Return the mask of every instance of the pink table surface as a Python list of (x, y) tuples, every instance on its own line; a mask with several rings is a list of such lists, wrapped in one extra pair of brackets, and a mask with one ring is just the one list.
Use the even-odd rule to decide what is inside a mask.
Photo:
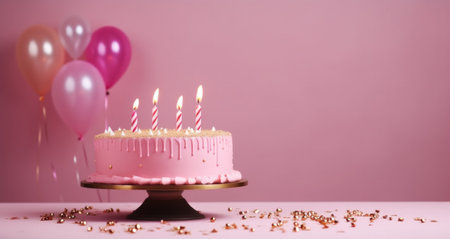
[[(207, 203), (190, 203), (208, 217), (204, 219), (191, 221), (172, 221), (165, 224), (158, 222), (149, 222), (126, 220), (126, 215), (139, 206), (139, 203), (0, 203), (0, 238), (81, 238), (85, 237), (94, 238), (171, 238), (178, 237), (203, 238), (330, 238), (450, 238), (450, 202), (215, 202)], [(322, 229), (318, 223), (309, 220), (305, 221), (310, 231), (292, 232), (293, 220), (289, 213), (295, 210), (314, 210), (320, 214), (329, 215), (333, 212), (339, 223), (331, 226), (327, 229)], [(58, 213), (65, 209), (80, 208), (87, 205), (93, 205), (96, 216), (78, 215), (77, 219), (67, 220), (62, 224), (58, 224), (56, 219), (49, 221), (40, 221), (40, 215), (51, 212)], [(281, 218), (289, 221), (283, 226), (285, 232), (279, 229), (270, 231), (272, 223), (277, 221), (273, 217), (261, 219), (257, 217), (250, 217), (243, 220), (239, 214), (240, 210), (250, 210), (249, 216), (253, 215), (252, 211), (257, 208), (262, 212), (272, 212), (282, 207)], [(343, 219), (347, 209), (351, 210), (355, 209), (370, 213), (380, 209), (380, 218), (371, 223), (367, 217), (358, 217), (355, 228)], [(108, 227), (114, 230), (113, 234), (100, 232), (99, 227), (104, 226), (108, 220), (117, 221), (116, 225)], [(176, 226), (185, 226), (191, 235), (179, 235), (171, 229)], [(128, 225), (138, 223), (144, 228), (133, 234), (127, 232)], [(81, 226), (73, 222), (85, 218), (88, 224), (94, 228), (92, 232), (87, 232), (87, 226)], [(224, 229), (226, 223), (234, 223), (238, 225), (238, 229), (228, 230)], [(102, 211), (108, 208), (119, 208), (121, 212), (107, 213)], [(244, 229), (242, 224), (255, 228), (254, 233)], [(392, 220), (382, 219), (382, 215), (395, 215)], [(418, 217), (425, 218), (425, 224), (413, 219)], [(216, 217), (215, 223), (210, 222), (210, 217)], [(397, 221), (398, 217), (404, 217), (404, 222)], [(227, 207), (232, 207), (234, 211), (228, 212)], [(211, 233), (211, 229), (216, 229), (218, 233)]]

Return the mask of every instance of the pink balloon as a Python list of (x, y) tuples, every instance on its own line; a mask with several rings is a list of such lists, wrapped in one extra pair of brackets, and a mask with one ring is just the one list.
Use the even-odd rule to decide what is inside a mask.
[(83, 53), (89, 43), (91, 37), (91, 33), (90, 26), (81, 18), (76, 16), (72, 16), (67, 19), (60, 25), (59, 30), (59, 34), (63, 45), (71, 57), (75, 59), (79, 58)]
[(93, 33), (90, 43), (85, 52), (86, 60), (95, 66), (101, 73), (107, 89), (113, 86), (125, 72), (130, 62), (131, 56), (131, 45), (126, 35), (120, 29), (110, 26), (106, 26), (99, 29)]
[(90, 127), (94, 121), (104, 110), (105, 93), (106, 89), (101, 75), (97, 69), (87, 62), (77, 60), (66, 64), (60, 70), (55, 77), (52, 88), (52, 98), (56, 109), (62, 119), (79, 137), (80, 140)]

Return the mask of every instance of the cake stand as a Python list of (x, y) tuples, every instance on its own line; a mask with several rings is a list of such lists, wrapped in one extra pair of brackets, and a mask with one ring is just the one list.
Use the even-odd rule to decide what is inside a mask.
[(92, 182), (82, 181), (80, 186), (88, 188), (107, 189), (130, 190), (146, 190), (149, 196), (145, 200), (137, 209), (127, 216), (128, 219), (153, 221), (166, 220), (189, 220), (206, 218), (205, 216), (190, 206), (182, 195), (184, 190), (197, 190), (218, 189), (238, 187), (246, 186), (249, 182), (245, 179), (234, 182), (211, 184), (174, 185), (153, 185), (123, 184), (113, 184)]

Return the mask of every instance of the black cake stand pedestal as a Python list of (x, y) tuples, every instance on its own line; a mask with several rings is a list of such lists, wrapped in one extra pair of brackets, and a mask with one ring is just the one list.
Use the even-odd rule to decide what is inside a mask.
[(81, 186), (86, 188), (107, 189), (130, 190), (146, 190), (149, 195), (139, 207), (126, 217), (129, 219), (154, 221), (165, 220), (189, 220), (206, 218), (205, 216), (190, 206), (188, 202), (184, 198), (182, 194), (184, 190), (199, 190), (218, 189), (240, 187), (248, 185), (248, 181), (244, 179), (235, 182), (211, 184), (176, 185), (148, 185), (126, 184), (115, 184), (101, 183), (82, 181)]

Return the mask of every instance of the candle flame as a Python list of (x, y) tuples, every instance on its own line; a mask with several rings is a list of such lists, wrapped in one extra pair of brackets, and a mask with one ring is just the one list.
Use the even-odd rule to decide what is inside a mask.
[(196, 99), (198, 103), (201, 103), (203, 95), (203, 89), (202, 85), (200, 85), (197, 90), (197, 94)]
[(183, 103), (183, 96), (181, 96), (178, 98), (177, 105), (177, 110), (181, 110)]
[(133, 110), (137, 110), (139, 106), (139, 98), (136, 98), (133, 104)]
[(153, 98), (153, 104), (155, 104), (156, 105), (158, 101), (159, 95), (159, 88), (157, 88), (154, 93)]

